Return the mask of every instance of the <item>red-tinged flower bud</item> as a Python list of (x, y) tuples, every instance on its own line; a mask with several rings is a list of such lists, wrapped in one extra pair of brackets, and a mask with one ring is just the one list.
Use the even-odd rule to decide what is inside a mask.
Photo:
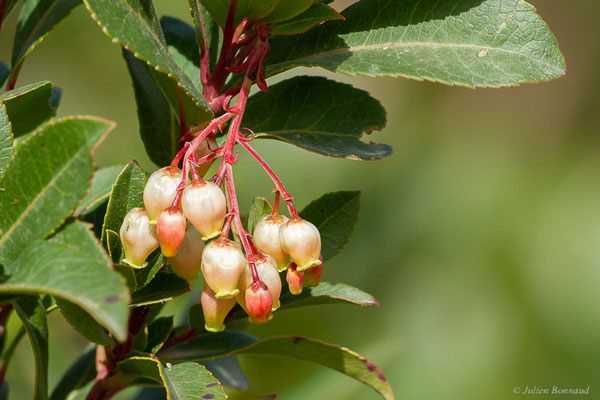
[(181, 204), (183, 212), (186, 217), (203, 236), (203, 240), (208, 240), (219, 235), (224, 223), (226, 212), (226, 200), (224, 195), (220, 188), (215, 184), (209, 181), (199, 180), (195, 180), (183, 190)]
[[(268, 287), (273, 299), (273, 307), (272, 311), (274, 311), (281, 305), (279, 300), (281, 293), (281, 281), (275, 260), (270, 255), (260, 255), (256, 261), (255, 264), (260, 280), (264, 282)], [(252, 275), (249, 264), (247, 263), (244, 271), (241, 275), (238, 284), (238, 288), (240, 292), (236, 297), (239, 304), (247, 311), (245, 303), (245, 291), (249, 288), (253, 281)]]
[(298, 270), (295, 263), (291, 263), (287, 271), (286, 278), (288, 285), (290, 293), (294, 295), (298, 295), (302, 293), (303, 288), (304, 276), (304, 272)]
[(156, 227), (162, 253), (167, 257), (171, 257), (175, 256), (184, 239), (186, 230), (186, 219), (180, 209), (175, 206), (171, 206), (160, 214)]
[[(217, 143), (214, 137), (209, 136), (209, 137), (202, 141), (195, 151), (194, 156), (195, 159), (199, 159), (204, 156), (208, 155), (214, 152), (218, 147)], [(199, 164), (195, 167), (197, 172), (200, 176), (204, 176), (212, 164), (214, 159)]]
[(256, 225), (253, 236), (254, 241), (258, 249), (263, 253), (272, 256), (276, 261), (279, 271), (284, 271), (290, 262), (289, 255), (283, 250), (279, 231), (284, 224), (288, 221), (288, 218), (282, 215), (266, 215), (261, 218)]
[(219, 332), (225, 330), (224, 320), (229, 312), (234, 306), (236, 301), (232, 298), (228, 299), (220, 299), (216, 297), (214, 291), (209, 286), (205, 284), (201, 296), (201, 301), (205, 322), (205, 330), (212, 332)]
[(216, 298), (231, 298), (238, 294), (237, 284), (240, 276), (245, 268), (246, 261), (240, 247), (234, 242), (225, 238), (220, 238), (206, 245), (203, 253), (201, 266), (205, 281), (216, 294)]
[(304, 271), (304, 285), (307, 287), (316, 287), (320, 284), (324, 263), (321, 255), (319, 258), (321, 262), (321, 264), (310, 268)]
[(168, 260), (174, 272), (179, 276), (185, 279), (191, 284), (197, 280), (201, 264), (203, 251), (205, 245), (201, 235), (188, 221), (184, 239), (175, 256), (168, 258)]
[(161, 213), (172, 204), (176, 194), (176, 189), (183, 177), (180, 168), (168, 166), (160, 169), (151, 174), (145, 186), (143, 194), (143, 199), (151, 224), (156, 223)]
[(303, 271), (311, 267), (318, 266), (321, 262), (319, 258), (321, 250), (321, 239), (318, 229), (311, 223), (298, 217), (289, 220), (280, 230), (280, 235), (283, 249), (292, 259), (297, 265), (298, 270)]
[(248, 313), (253, 321), (257, 323), (265, 323), (270, 319), (273, 302), (272, 296), (266, 284), (260, 281), (252, 283), (245, 293), (245, 300)]
[(145, 260), (159, 245), (158, 239), (155, 226), (150, 224), (148, 216), (146, 212), (143, 208), (133, 208), (125, 217), (120, 229), (120, 237), (125, 254), (124, 262), (135, 268), (142, 268), (146, 265)]

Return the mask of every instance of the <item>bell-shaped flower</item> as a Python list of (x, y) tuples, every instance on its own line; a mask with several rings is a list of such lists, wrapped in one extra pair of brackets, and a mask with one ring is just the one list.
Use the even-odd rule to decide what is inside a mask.
[(289, 255), (283, 250), (280, 235), (280, 228), (287, 223), (288, 218), (282, 215), (264, 215), (257, 223), (254, 230), (253, 239), (256, 246), (262, 253), (270, 255), (275, 259), (279, 271), (285, 270), (290, 262)]
[(286, 279), (290, 293), (294, 295), (298, 295), (302, 293), (303, 289), (304, 276), (304, 272), (298, 270), (296, 264), (292, 262), (289, 266), (288, 271), (287, 269)]
[(281, 226), (280, 235), (283, 249), (292, 259), (297, 265), (298, 270), (303, 271), (309, 268), (319, 265), (321, 262), (319, 258), (321, 251), (321, 239), (318, 229), (311, 223), (298, 217), (289, 220), (286, 224)]
[(180, 209), (175, 206), (170, 206), (160, 214), (156, 227), (162, 253), (167, 257), (171, 257), (175, 256), (184, 239), (186, 230), (186, 219)]
[(188, 221), (184, 239), (176, 254), (168, 259), (174, 272), (179, 276), (185, 279), (190, 283), (192, 283), (196, 281), (198, 277), (202, 259), (203, 250), (205, 245), (201, 235)]
[[(256, 258), (255, 265), (259, 277), (268, 287), (273, 299), (273, 310), (274, 312), (280, 305), (279, 297), (280, 299), (282, 285), (281, 281), (275, 260), (269, 255), (261, 255)], [(245, 303), (245, 292), (251, 285), (253, 281), (250, 265), (247, 263), (244, 271), (241, 275), (238, 284), (239, 293), (236, 297), (239, 304), (247, 311)]]
[(203, 236), (203, 240), (208, 240), (219, 235), (225, 221), (226, 209), (226, 200), (224, 195), (220, 188), (215, 184), (209, 181), (199, 180), (193, 180), (183, 191), (181, 202), (182, 209), (185, 216)]
[(236, 302), (234, 298), (224, 299), (217, 298), (213, 290), (209, 286), (205, 284), (201, 296), (201, 301), (205, 322), (205, 330), (212, 332), (219, 332), (225, 330), (224, 320), (229, 312), (234, 306)]
[(240, 248), (234, 241), (221, 237), (214, 241), (209, 243), (204, 249), (201, 266), (205, 281), (216, 294), (216, 298), (231, 298), (239, 293), (237, 286), (239, 278), (245, 267), (246, 261)]
[(143, 194), (143, 199), (151, 224), (156, 223), (161, 213), (172, 204), (176, 194), (176, 190), (182, 179), (183, 176), (180, 168), (168, 166), (160, 169), (151, 174), (145, 186)]
[(317, 287), (320, 283), (323, 270), (323, 265), (324, 267), (322, 256), (319, 257), (321, 264), (310, 268), (304, 271), (304, 285), (307, 287)]
[(264, 282), (259, 281), (251, 284), (249, 288), (246, 290), (245, 297), (246, 308), (249, 315), (253, 322), (258, 323), (265, 323), (270, 319), (273, 302), (272, 296), (267, 286)]
[(143, 268), (146, 264), (146, 258), (160, 245), (156, 231), (156, 226), (149, 223), (149, 219), (146, 210), (142, 208), (133, 208), (125, 217), (120, 229), (120, 237), (125, 254), (124, 262), (135, 268)]

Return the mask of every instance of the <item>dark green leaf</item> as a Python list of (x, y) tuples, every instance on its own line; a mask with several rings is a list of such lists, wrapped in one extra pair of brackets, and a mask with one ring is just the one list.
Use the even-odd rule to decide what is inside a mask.
[(114, 341), (107, 333), (105, 329), (101, 326), (84, 310), (80, 307), (66, 300), (57, 298), (56, 301), (62, 315), (69, 324), (86, 339), (94, 343), (105, 346), (109, 346), (114, 345)]
[(369, 294), (357, 288), (341, 283), (320, 282), (319, 286), (311, 288), (305, 287), (303, 291), (300, 295), (293, 295), (289, 293), (283, 294), (280, 299), (281, 303), (280, 310), (290, 308), (322, 304), (347, 303), (365, 306), (372, 306), (370, 305), (380, 306), (375, 298)]
[(316, 2), (308, 9), (295, 17), (272, 25), (269, 30), (271, 35), (290, 35), (302, 33), (322, 22), (344, 18), (339, 13), (332, 8), (320, 2)]
[(153, 354), (159, 351), (162, 346), (167, 339), (173, 328), (173, 316), (169, 316), (167, 317), (161, 317), (151, 322), (148, 326), (148, 335), (147, 346), (145, 351)]
[(125, 340), (128, 316), (129, 293), (121, 276), (111, 269), (110, 262), (94, 236), (84, 223), (72, 222), (47, 241), (35, 241), (25, 248), (16, 260), (5, 266), (4, 280), (0, 288), (0, 293), (44, 293), (67, 300), (81, 307), (99, 323), (106, 328), (120, 341)]
[(207, 103), (192, 81), (178, 65), (169, 53), (160, 25), (151, 2), (141, 2), (137, 0), (114, 0), (109, 2), (105, 0), (84, 0), (93, 18), (113, 40), (134, 53), (136, 57), (152, 66), (152, 74), (164, 93), (173, 111), (179, 115), (179, 97), (185, 112), (186, 121), (188, 125), (204, 122), (212, 118), (212, 113)]
[(386, 122), (385, 111), (379, 102), (373, 98), (366, 92), (345, 84), (318, 77), (301, 76), (286, 80), (270, 87), (271, 93), (258, 93), (249, 100), (243, 124), (256, 132), (258, 137), (275, 138), (323, 155), (353, 159), (374, 160), (390, 155), (392, 151), (390, 145), (367, 143), (360, 140), (363, 133), (382, 129)]
[(29, 296), (13, 302), (13, 305), (17, 314), (21, 320), (29, 338), (33, 351), (35, 362), (34, 400), (44, 400), (48, 398), (48, 329), (46, 315), (46, 310), (39, 296)]
[(189, 307), (188, 312), (188, 323), (191, 328), (202, 331), (204, 329), (205, 321), (202, 309), (201, 303), (195, 303)]
[(102, 244), (106, 247), (108, 242), (106, 230), (110, 230), (115, 232), (119, 232), (124, 218), (129, 211), (135, 207), (143, 207), (143, 191), (146, 180), (146, 175), (137, 162), (135, 160), (128, 163), (118, 176), (116, 181), (113, 186), (109, 200), (102, 231)]
[(565, 63), (555, 38), (531, 5), (522, 0), (452, 0), (448, 1), (428, 0), (391, 1), (383, 0), (362, 0), (347, 8), (342, 14), (346, 20), (325, 24), (299, 36), (272, 38), (271, 51), (265, 65), (266, 74), (271, 75), (296, 66), (319, 66), (329, 70), (354, 75), (403, 77), (471, 87), (489, 87), (514, 86), (523, 83), (545, 81), (561, 77), (565, 72)]
[[(232, 0), (197, 0), (202, 4), (212, 17), (221, 27), (225, 27), (228, 11)], [(234, 18), (234, 26), (238, 25), (246, 15), (248, 11), (249, 2), (253, 0), (238, 0)]]
[(120, 166), (111, 166), (95, 171), (92, 180), (91, 186), (86, 195), (77, 208), (74, 215), (86, 215), (97, 209), (109, 196), (113, 185), (122, 169)]
[(136, 280), (138, 288), (141, 288), (149, 284), (154, 278), (158, 272), (162, 269), (166, 262), (166, 259), (160, 250), (158, 249), (149, 256), (147, 260), (148, 264), (145, 268), (135, 270)]
[(174, 274), (165, 272), (159, 272), (153, 280), (149, 284), (133, 293), (132, 298), (131, 306), (135, 307), (157, 303), (162, 303), (189, 291), (189, 286), (186, 280), (179, 277)]
[(7, 79), (10, 74), (10, 67), (5, 63), (0, 61), (0, 87), (4, 86), (5, 83)]
[(37, 83), (31, 84), (6, 92), (2, 96), (2, 102), (5, 104), (7, 112), (15, 137), (19, 137), (27, 133), (32, 131), (55, 116), (56, 112), (56, 106), (53, 106), (50, 101), (54, 95), (53, 84), (48, 81), (43, 81)]
[(235, 356), (228, 356), (212, 360), (207, 360), (200, 363), (203, 365), (210, 371), (221, 384), (240, 390), (247, 390), (249, 387), (249, 383), (239, 364), (238, 358)]
[(91, 154), (101, 139), (114, 127), (113, 123), (104, 120), (87, 117), (71, 117), (53, 121), (23, 140), (18, 147), (15, 154), (0, 181), (0, 216), (0, 263), (7, 264), (14, 260), (25, 246), (35, 240), (44, 238), (55, 230), (68, 217), (87, 191), (92, 173), (92, 163)]
[(136, 351), (143, 352), (146, 347), (148, 343), (148, 327), (146, 326), (147, 327), (143, 327), (133, 339), (131, 350)]
[(192, 81), (197, 88), (201, 89), (200, 72), (200, 50), (197, 43), (196, 30), (190, 25), (179, 19), (167, 16), (164, 16), (159, 20), (166, 39), (167, 47), (173, 58), (180, 67)]
[(96, 369), (95, 365), (96, 357), (96, 347), (94, 346), (84, 352), (68, 369), (57, 384), (52, 393), (50, 400), (65, 400), (71, 392), (82, 387), (93, 380), (96, 375)]
[(137, 378), (146, 378), (161, 384), (165, 387), (168, 400), (179, 400), (206, 399), (210, 398), (215, 400), (228, 398), (217, 380), (201, 365), (194, 363), (184, 363), (173, 366), (163, 367), (161, 363), (158, 359), (148, 356), (135, 356), (126, 359), (118, 363), (118, 371), (123, 378), (133, 380)]
[(5, 379), (4, 381), (0, 387), (0, 400), (8, 400), (9, 398), (9, 384)]
[(269, 203), (266, 198), (262, 197), (256, 197), (253, 201), (250, 207), (247, 224), (247, 229), (249, 233), (253, 234), (255, 226), (262, 216), (272, 213), (272, 207)]
[(17, 28), (14, 41), (11, 61), (13, 73), (17, 75), (25, 58), (45, 37), (60, 21), (70, 14), (74, 7), (80, 4), (81, 0), (24, 0), (22, 8), (19, 16)]
[(385, 399), (393, 399), (393, 393), (386, 378), (378, 368), (370, 361), (349, 349), (315, 339), (295, 336), (277, 336), (259, 340), (242, 332), (227, 331), (217, 334), (201, 336), (189, 342), (178, 345), (159, 353), (162, 360), (175, 362), (190, 361), (200, 361), (204, 359), (236, 354), (245, 354), (264, 355), (284, 357), (310, 362), (339, 371), (373, 388)]
[(141, 136), (146, 152), (151, 160), (158, 166), (168, 165), (176, 154), (179, 136), (179, 123), (176, 115), (170, 107), (169, 103), (155, 79), (150, 67), (144, 62), (134, 57), (133, 53), (123, 50), (123, 56), (127, 64), (133, 84), (137, 107), (137, 111)]
[(5, 171), (12, 157), (14, 151), (13, 144), (13, 136), (10, 122), (7, 115), (5, 106), (2, 104), (0, 104), (0, 179)]
[[(277, 22), (284, 21), (297, 16), (305, 11), (310, 7), (314, 0), (279, 0), (272, 11), (262, 18), (260, 18), (260, 23), (272, 23)], [(261, 0), (254, 0), (259, 1)]]
[(209, 52), (209, 60), (210, 70), (212, 71), (217, 62), (223, 38), (223, 34), (222, 31), (218, 25), (212, 18), (209, 13), (199, 0), (188, 0), (192, 17), (193, 17), (197, 35), (197, 43), (200, 48), (208, 48)]
[(325, 194), (318, 199), (312, 202), (300, 212), (300, 216), (314, 224), (319, 230), (322, 242), (322, 257), (326, 261), (335, 255), (345, 246), (353, 232), (358, 219), (360, 204), (360, 191), (339, 191)]
[(110, 229), (105, 230), (107, 244), (106, 246), (110, 257), (113, 263), (120, 263), (122, 256), (122, 245), (118, 234)]
[(130, 291), (131, 292), (135, 291), (137, 288), (136, 276), (135, 274), (137, 270), (132, 267), (128, 265), (120, 264), (114, 264), (113, 266), (114, 270), (120, 274), (125, 280)]

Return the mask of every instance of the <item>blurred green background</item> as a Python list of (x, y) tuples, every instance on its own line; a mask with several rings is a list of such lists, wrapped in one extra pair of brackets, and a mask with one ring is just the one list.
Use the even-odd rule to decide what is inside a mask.
[[(599, 26), (592, 17), (600, 12), (600, 3), (591, 1), (532, 0), (557, 37), (567, 60), (568, 76), (554, 82), (499, 90), (472, 90), (398, 79), (335, 78), (369, 91), (388, 108), (388, 127), (366, 139), (393, 144), (396, 154), (378, 162), (361, 162), (324, 158), (275, 141), (257, 141), (256, 146), (284, 180), (300, 208), (327, 191), (362, 189), (362, 212), (355, 234), (343, 252), (326, 265), (323, 279), (353, 284), (375, 295), (381, 303), (380, 309), (333, 305), (279, 312), (267, 326), (253, 326), (251, 332), (259, 336), (286, 334), (311, 336), (346, 346), (374, 361), (387, 375), (398, 399), (516, 399), (513, 388), (526, 386), (578, 388), (590, 386), (589, 399), (600, 398), (600, 131)], [(146, 157), (137, 132), (136, 108), (130, 80), (118, 47), (105, 36), (81, 6), (34, 51), (24, 65), (18, 84), (49, 79), (64, 90), (59, 115), (92, 114), (119, 122), (117, 128), (97, 151), (98, 166), (121, 165), (135, 157), (149, 172), (156, 168)], [(252, 385), (249, 392), (232, 396), (241, 399), (276, 393), (283, 399), (377, 399), (375, 392), (338, 373), (306, 363), (292, 363), (282, 359), (245, 356), (240, 358)], [(51, 385), (55, 382), (86, 344), (56, 312), (50, 316), (51, 352)], [(248, 157), (241, 157), (237, 170), (241, 206), (248, 207), (252, 197), (270, 194), (269, 180)], [(13, 399), (31, 398), (33, 370), (28, 340), (23, 340), (8, 374)], [(157, 12), (189, 20), (186, 0), (157, 0)], [(1, 60), (9, 60), (16, 12), (3, 29), (0, 45)], [(190, 302), (188, 294), (166, 310), (177, 313)], [(295, 69), (293, 73), (334, 75), (319, 70)], [(572, 398), (539, 395), (535, 398)]]

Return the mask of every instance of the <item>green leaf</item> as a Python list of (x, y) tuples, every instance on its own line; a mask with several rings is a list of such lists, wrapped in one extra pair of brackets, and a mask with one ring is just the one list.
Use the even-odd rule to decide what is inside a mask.
[(55, 93), (52, 82), (48, 81), (43, 81), (36, 83), (27, 85), (4, 93), (1, 98), (6, 107), (6, 109), (15, 137), (19, 137), (35, 129), (51, 119), (56, 113), (56, 106), (50, 103)]
[(23, 140), (18, 147), (15, 154), (0, 181), (0, 216), (0, 263), (7, 264), (14, 260), (27, 244), (47, 236), (62, 224), (86, 193), (93, 170), (91, 155), (94, 149), (105, 135), (114, 128), (114, 123), (105, 120), (89, 117), (70, 117), (53, 121)]
[(107, 228), (104, 232), (106, 233), (106, 239), (107, 243), (106, 247), (110, 257), (113, 263), (119, 263), (122, 257), (123, 249), (122, 251), (122, 246), (119, 235), (115, 232)]
[(160, 20), (161, 27), (164, 33), (168, 49), (175, 61), (191, 80), (198, 89), (202, 88), (200, 77), (200, 51), (197, 40), (197, 32), (192, 26), (177, 18), (167, 16), (163, 16)]
[(159, 351), (162, 346), (169, 336), (173, 328), (173, 316), (169, 316), (167, 317), (161, 317), (151, 322), (148, 326), (148, 333), (147, 346), (145, 351), (153, 354)]
[(70, 366), (57, 384), (52, 393), (50, 400), (62, 400), (67, 399), (70, 393), (78, 389), (83, 387), (94, 379), (96, 375), (96, 368), (95, 364), (96, 360), (96, 345), (87, 350)]
[(13, 143), (13, 136), (10, 122), (8, 118), (4, 104), (0, 104), (0, 178), (2, 177), (5, 171), (8, 164), (11, 159), (14, 152)]
[(360, 204), (360, 191), (339, 191), (325, 194), (305, 207), (298, 215), (314, 224), (319, 230), (322, 242), (322, 256), (325, 262), (334, 256), (345, 246), (353, 232), (358, 219)]
[(149, 327), (145, 326), (137, 333), (133, 339), (132, 345), (131, 347), (131, 351), (136, 351), (143, 352), (146, 347), (148, 343), (148, 328)]
[(240, 390), (248, 390), (249, 386), (247, 378), (241, 368), (237, 356), (230, 356), (226, 357), (222, 357), (214, 360), (207, 360), (200, 363), (205, 366), (221, 384), (227, 386)]
[[(225, 27), (229, 8), (232, 0), (198, 0), (205, 8), (212, 17), (221, 27)], [(250, 0), (238, 0), (235, 12), (234, 21), (234, 26), (237, 26), (247, 14)]]
[[(246, 17), (250, 20), (260, 19), (270, 14), (275, 8), (281, 0), (250, 0), (249, 2), (248, 9), (246, 13)], [(282, 0), (285, 1), (290, 1), (288, 0)]]
[(60, 21), (70, 14), (73, 9), (82, 2), (79, 0), (24, 0), (19, 17), (14, 41), (11, 61), (13, 78), (19, 71), (25, 58), (45, 37)]
[(181, 98), (187, 124), (190, 125), (204, 122), (212, 118), (212, 113), (207, 103), (192, 81), (178, 65), (170, 54), (153, 7), (151, 2), (135, 0), (84, 0), (85, 3), (93, 18), (113, 40), (134, 53), (137, 58), (146, 62), (152, 69), (152, 73), (168, 101), (173, 111), (179, 116), (179, 98)]
[(0, 87), (2, 87), (6, 82), (10, 74), (11, 69), (10, 68), (6, 63), (0, 61)]
[[(126, 282), (130, 292), (137, 290), (136, 274), (135, 274), (137, 270), (128, 265), (120, 264), (113, 264), (114, 270), (120, 274), (124, 278)], [(111, 232), (113, 231), (108, 231)], [(110, 249), (110, 244), (109, 247)]]
[(173, 362), (194, 361), (201, 361), (205, 359), (237, 354), (267, 355), (285, 357), (315, 363), (339, 371), (371, 387), (385, 399), (393, 399), (393, 393), (384, 375), (373, 363), (349, 349), (315, 339), (293, 336), (276, 336), (260, 340), (243, 332), (231, 331), (226, 331), (216, 334), (200, 336), (193, 340), (169, 348), (159, 354), (161, 360)]
[(105, 329), (101, 326), (84, 310), (80, 307), (66, 300), (56, 298), (56, 302), (62, 315), (69, 324), (86, 339), (94, 343), (104, 346), (110, 346), (115, 344), (114, 340), (108, 335)]
[(9, 398), (9, 383), (5, 380), (0, 388), (0, 400), (8, 400)]
[(325, 24), (302, 35), (274, 38), (270, 41), (272, 50), (265, 64), (265, 73), (271, 75), (296, 66), (316, 66), (350, 75), (402, 77), (470, 87), (489, 87), (514, 86), (524, 83), (552, 80), (565, 74), (565, 63), (555, 38), (531, 5), (522, 0), (451, 0), (447, 1), (429, 0), (390, 1), (384, 0), (361, 0), (343, 11), (346, 20)]
[(48, 241), (35, 241), (25, 248), (14, 262), (5, 265), (4, 279), (0, 287), (0, 293), (44, 293), (67, 300), (81, 307), (101, 325), (108, 329), (119, 341), (125, 341), (127, 329), (129, 294), (122, 277), (111, 269), (109, 260), (92, 233), (85, 224), (75, 221), (66, 226)]
[[(137, 162), (133, 160), (126, 165), (118, 176), (114, 184), (110, 195), (102, 231), (102, 244), (107, 248), (108, 240), (106, 231), (110, 230), (115, 232), (119, 232), (125, 216), (133, 207), (143, 207), (143, 191), (146, 180), (146, 175)], [(112, 258), (116, 255), (112, 253)]]
[(194, 19), (194, 23), (197, 36), (197, 43), (200, 48), (208, 48), (209, 52), (209, 70), (212, 71), (217, 62), (223, 38), (223, 33), (219, 26), (212, 18), (210, 14), (201, 3), (200, 0), (188, 0), (192, 17)]
[(34, 394), (33, 398), (36, 400), (44, 400), (48, 398), (48, 328), (46, 316), (46, 310), (39, 296), (29, 296), (13, 302), (14, 309), (21, 320), (29, 338), (33, 351), (35, 362), (35, 375)]
[(176, 154), (178, 148), (179, 130), (179, 123), (176, 115), (172, 110), (167, 99), (155, 79), (150, 67), (144, 62), (134, 57), (133, 53), (123, 50), (123, 56), (127, 64), (130, 75), (132, 79), (139, 123), (140, 135), (149, 158), (158, 166), (168, 165)]
[(281, 305), (280, 310), (283, 309), (322, 304), (348, 303), (363, 306), (379, 306), (379, 304), (373, 296), (357, 288), (341, 283), (320, 282), (319, 286), (310, 288), (306, 287), (300, 295), (293, 295), (289, 292), (284, 294), (280, 297)]
[(309, 8), (314, 1), (315, 0), (280, 0), (275, 6), (273, 10), (264, 17), (259, 19), (261, 23), (271, 23), (283, 21), (287, 20), (301, 14)]
[(374, 160), (390, 155), (392, 151), (391, 146), (384, 144), (366, 143), (360, 140), (363, 133), (382, 129), (386, 122), (385, 111), (379, 102), (373, 98), (366, 92), (345, 84), (318, 77), (301, 76), (286, 80), (270, 87), (271, 93), (258, 93), (250, 98), (244, 117), (244, 125), (256, 132), (258, 137), (274, 138), (323, 155), (358, 160)]
[(160, 250), (158, 249), (150, 255), (147, 260), (148, 264), (147, 266), (141, 269), (135, 269), (135, 275), (138, 288), (141, 288), (149, 284), (155, 277), (158, 272), (162, 269), (166, 262), (166, 259)]
[(272, 213), (272, 207), (269, 203), (266, 198), (262, 197), (256, 197), (253, 201), (250, 207), (248, 217), (247, 225), (247, 229), (249, 233), (253, 234), (256, 225), (262, 216)]
[(165, 387), (168, 400), (216, 399), (226, 399), (227, 397), (218, 381), (201, 365), (194, 363), (184, 363), (165, 368), (158, 359), (151, 357), (134, 356), (126, 359), (118, 363), (118, 371), (123, 378), (133, 380), (137, 378), (147, 378), (160, 384)]
[(92, 179), (91, 186), (86, 195), (77, 208), (74, 215), (86, 215), (97, 209), (102, 203), (108, 199), (113, 185), (122, 169), (120, 166), (109, 166), (95, 171)]
[(179, 277), (172, 273), (163, 272), (159, 272), (153, 280), (144, 287), (135, 291), (132, 295), (132, 299), (131, 306), (134, 307), (158, 303), (162, 303), (189, 291), (190, 289), (186, 280)]
[(339, 19), (344, 19), (339, 13), (329, 6), (319, 2), (316, 2), (305, 11), (295, 17), (272, 25), (269, 30), (270, 35), (291, 35), (303, 33), (321, 22)]

